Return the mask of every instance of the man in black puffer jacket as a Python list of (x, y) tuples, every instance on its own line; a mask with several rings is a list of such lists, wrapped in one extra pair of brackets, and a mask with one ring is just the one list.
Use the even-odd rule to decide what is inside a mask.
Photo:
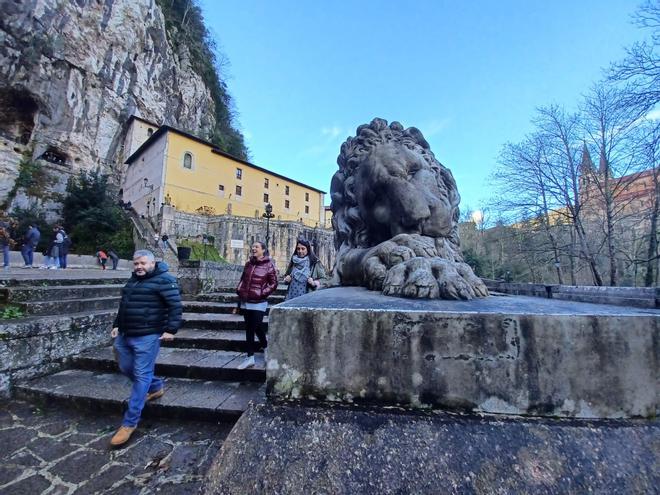
[(133, 255), (134, 273), (122, 290), (121, 304), (110, 335), (115, 338), (114, 347), (116, 351), (120, 370), (133, 382), (131, 393), (123, 420), (122, 425), (112, 438), (111, 446), (119, 446), (127, 442), (135, 429), (146, 401), (156, 399), (164, 394), (163, 381), (154, 375), (155, 362), (160, 348), (160, 340), (171, 340), (181, 325), (182, 315), (182, 303), (176, 278), (168, 273), (168, 266), (163, 262), (155, 262), (153, 252), (146, 250), (138, 250)]

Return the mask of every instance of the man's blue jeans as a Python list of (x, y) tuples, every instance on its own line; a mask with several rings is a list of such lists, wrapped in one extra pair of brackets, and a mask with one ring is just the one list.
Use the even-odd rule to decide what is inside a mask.
[(4, 245), (2, 246), (3, 256), (3, 266), (5, 267), (9, 267), (10, 265), (9, 258), (9, 254), (10, 250), (9, 245)]
[(116, 337), (114, 345), (118, 355), (119, 367), (122, 373), (132, 381), (132, 390), (122, 424), (123, 426), (136, 427), (139, 421), (141, 413), (145, 403), (147, 394), (159, 390), (163, 387), (163, 380), (154, 376), (155, 361), (159, 351), (160, 345), (160, 334), (152, 334), (132, 337), (120, 335)]
[(22, 251), (22, 255), (26, 266), (32, 266), (33, 264), (33, 257), (34, 247), (32, 244), (28, 243), (29, 244), (24, 244), (21, 251)]

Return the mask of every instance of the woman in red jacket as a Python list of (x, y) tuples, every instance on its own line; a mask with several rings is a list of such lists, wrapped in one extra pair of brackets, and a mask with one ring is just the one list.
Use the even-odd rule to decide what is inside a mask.
[(247, 359), (239, 365), (237, 369), (245, 369), (255, 365), (254, 353), (256, 349), (254, 341), (255, 332), (258, 337), (260, 346), (265, 349), (267, 345), (266, 335), (262, 327), (262, 321), (267, 309), (267, 298), (277, 289), (277, 277), (275, 268), (268, 254), (265, 243), (255, 242), (251, 248), (252, 256), (246, 264), (236, 291), (240, 299), (245, 322), (247, 347)]

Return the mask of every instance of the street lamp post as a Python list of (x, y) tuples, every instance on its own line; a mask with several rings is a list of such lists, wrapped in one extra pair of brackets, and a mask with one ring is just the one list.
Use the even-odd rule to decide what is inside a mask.
[(265, 213), (261, 216), (266, 219), (267, 225), (266, 237), (265, 241), (266, 245), (266, 249), (268, 249), (270, 236), (269, 227), (269, 222), (272, 217), (273, 219), (275, 215), (272, 213), (273, 209), (272, 205), (268, 202), (265, 207)]

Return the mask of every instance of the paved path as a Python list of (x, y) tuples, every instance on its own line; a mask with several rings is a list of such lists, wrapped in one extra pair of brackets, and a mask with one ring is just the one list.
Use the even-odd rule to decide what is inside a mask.
[(110, 415), (99, 417), (53, 407), (39, 408), (26, 402), (14, 401), (0, 402), (0, 491), (3, 495), (16, 494), (50, 494), (54, 495), (107, 493), (112, 494), (144, 494), (157, 492), (164, 494), (182, 494), (197, 493), (208, 468), (233, 425), (227, 424), (143, 420), (126, 448), (113, 450), (108, 447), (109, 439), (120, 423), (120, 416)]

